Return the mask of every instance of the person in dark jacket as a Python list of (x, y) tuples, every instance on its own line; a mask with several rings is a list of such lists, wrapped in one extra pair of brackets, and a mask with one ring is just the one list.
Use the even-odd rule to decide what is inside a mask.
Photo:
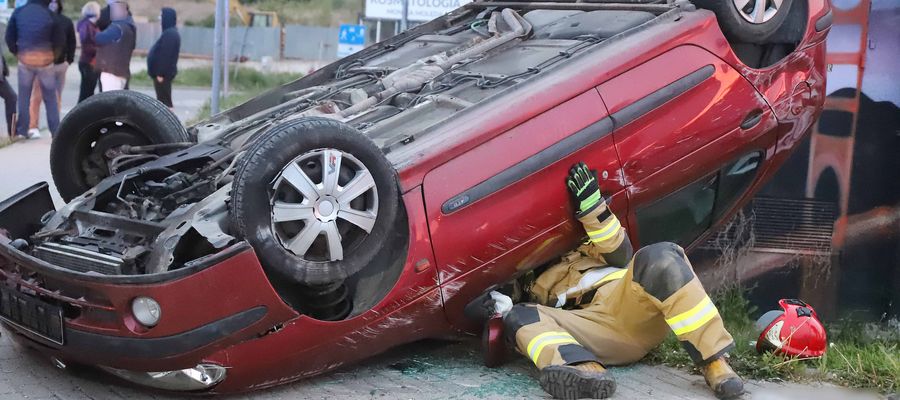
[(96, 23), (99, 30), (102, 31), (106, 29), (111, 24), (110, 9), (109, 3), (107, 6), (102, 8), (100, 15)]
[(0, 48), (0, 62), (2, 62), (2, 74), (0, 74), (0, 98), (4, 99), (5, 107), (5, 111), (7, 127), (7, 132), (10, 139), (15, 138), (15, 122), (17, 102), (17, 96), (15, 92), (8, 81), (9, 69), (2, 52), (2, 48)]
[(79, 98), (79, 103), (94, 94), (96, 89), (99, 78), (99, 74), (95, 68), (95, 62), (97, 50), (95, 38), (99, 30), (97, 23), (99, 19), (101, 10), (100, 5), (94, 1), (90, 1), (83, 6), (82, 11), (82, 16), (77, 25), (77, 30), (82, 48), (79, 60), (79, 70), (81, 74), (81, 82)]
[[(77, 42), (73, 22), (63, 14), (63, 5), (62, 0), (51, 0), (48, 7), (54, 14), (56, 29), (61, 30), (65, 37), (63, 47), (54, 49), (55, 56), (53, 69), (56, 76), (56, 88), (57, 102), (61, 110), (61, 97), (66, 79), (66, 73), (69, 67), (74, 60)], [(40, 107), (42, 96), (39, 84), (36, 83), (33, 88), (30, 106), (30, 113), (29, 134), (39, 134), (38, 125), (39, 127)]]
[(97, 52), (96, 65), (100, 73), (101, 91), (125, 90), (130, 74), (130, 62), (136, 43), (136, 31), (134, 23), (130, 16), (127, 3), (120, 0), (110, 0), (109, 5), (111, 22), (108, 27), (96, 35)]
[(174, 9), (166, 7), (161, 10), (161, 23), (163, 31), (160, 37), (149, 51), (147, 61), (148, 73), (153, 81), (158, 101), (173, 109), (172, 94), (172, 83), (177, 73), (177, 65), (179, 57), (181, 41), (179, 33), (176, 27), (177, 15)]
[(20, 97), (18, 104), (18, 117), (16, 133), (21, 137), (40, 138), (39, 134), (27, 135), (30, 120), (29, 109), (31, 93), (35, 80), (39, 81), (47, 112), (48, 122), (51, 134), (55, 134), (59, 124), (59, 108), (56, 93), (56, 76), (53, 65), (55, 57), (54, 49), (64, 49), (65, 33), (57, 28), (56, 19), (48, 8), (50, 0), (29, 0), (26, 5), (15, 10), (9, 20), (5, 37), (6, 43), (11, 52), (18, 57), (18, 90)]

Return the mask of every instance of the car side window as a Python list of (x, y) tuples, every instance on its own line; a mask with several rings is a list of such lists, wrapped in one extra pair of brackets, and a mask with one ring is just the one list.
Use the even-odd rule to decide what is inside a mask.
[(688, 246), (707, 230), (714, 221), (721, 219), (747, 191), (755, 179), (762, 163), (762, 152), (752, 152), (728, 164), (718, 171), (689, 184), (670, 194), (635, 211), (638, 225), (641, 246), (666, 241), (674, 242), (682, 246)]
[(640, 208), (635, 213), (637, 218), (641, 246), (666, 241), (674, 242), (682, 246), (687, 246), (710, 227), (715, 203), (718, 184), (718, 173), (714, 173), (692, 183), (650, 204)]
[(721, 170), (719, 186), (714, 215), (714, 220), (718, 220), (733, 207), (736, 202), (740, 200), (755, 180), (763, 160), (763, 156), (762, 152), (754, 152), (745, 155)]

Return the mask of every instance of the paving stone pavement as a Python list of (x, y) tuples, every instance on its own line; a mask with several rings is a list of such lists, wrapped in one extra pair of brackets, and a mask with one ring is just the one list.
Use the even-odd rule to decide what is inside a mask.
[[(536, 371), (524, 357), (515, 356), (503, 367), (491, 369), (481, 366), (477, 340), (470, 339), (452, 342), (428, 340), (399, 347), (359, 364), (319, 377), (258, 392), (225, 398), (236, 399), (285, 400), (290, 399), (509, 399), (543, 399), (548, 397), (537, 384)], [(134, 387), (93, 369), (59, 370), (38, 353), (12, 344), (5, 331), (0, 339), (0, 400), (27, 399), (104, 399), (139, 400), (180, 398)], [(670, 368), (637, 364), (612, 370), (619, 386), (613, 399), (660, 399), (665, 400), (714, 399), (700, 376)], [(747, 382), (748, 399), (771, 400), (805, 399), (830, 400), (877, 399), (877, 396), (840, 389), (825, 385), (789, 385), (767, 382)]]

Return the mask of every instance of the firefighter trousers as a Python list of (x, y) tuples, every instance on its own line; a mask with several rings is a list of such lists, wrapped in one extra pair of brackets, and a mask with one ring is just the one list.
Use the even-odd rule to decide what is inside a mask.
[(595, 361), (607, 366), (627, 364), (638, 361), (662, 342), (669, 332), (673, 332), (696, 363), (701, 366), (718, 358), (733, 347), (733, 339), (724, 326), (720, 315), (696, 276), (682, 248), (672, 243), (660, 243), (645, 247), (635, 254), (622, 277), (599, 287), (590, 304), (581, 309), (567, 310), (535, 304), (523, 303), (515, 305), (504, 320), (506, 332), (521, 353), (533, 361), (539, 369), (547, 366), (576, 364), (588, 361)]

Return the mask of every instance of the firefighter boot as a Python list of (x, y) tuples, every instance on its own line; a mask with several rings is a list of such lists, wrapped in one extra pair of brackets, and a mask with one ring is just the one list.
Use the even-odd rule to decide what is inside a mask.
[(706, 381), (709, 386), (714, 392), (717, 398), (722, 399), (733, 399), (741, 396), (744, 392), (742, 379), (736, 374), (722, 356), (703, 367), (703, 373)]
[(563, 365), (547, 366), (541, 370), (539, 379), (542, 388), (556, 399), (580, 399), (584, 398), (603, 399), (610, 397), (615, 392), (616, 386), (615, 380), (607, 370), (600, 364), (596, 362), (584, 362), (576, 365)]

